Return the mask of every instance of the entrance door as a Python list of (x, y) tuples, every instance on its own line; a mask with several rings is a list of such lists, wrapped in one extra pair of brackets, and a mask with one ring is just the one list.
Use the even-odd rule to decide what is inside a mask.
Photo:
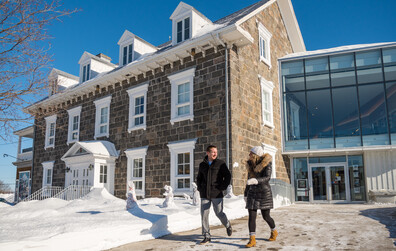
[(311, 202), (330, 201), (350, 201), (349, 185), (349, 181), (347, 169), (345, 163), (326, 163), (322, 164), (314, 164), (310, 165), (309, 178), (311, 198)]

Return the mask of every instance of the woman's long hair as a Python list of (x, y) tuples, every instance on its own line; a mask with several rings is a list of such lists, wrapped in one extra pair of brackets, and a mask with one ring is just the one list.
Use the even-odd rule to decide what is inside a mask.
[(257, 154), (252, 154), (252, 157), (247, 161), (248, 167), (249, 169), (253, 170), (263, 159), (263, 157), (261, 156), (255, 155)]

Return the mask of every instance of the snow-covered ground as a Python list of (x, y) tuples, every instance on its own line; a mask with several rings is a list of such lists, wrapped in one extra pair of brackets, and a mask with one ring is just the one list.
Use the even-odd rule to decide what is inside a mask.
[[(167, 234), (199, 228), (201, 223), (199, 206), (194, 206), (191, 199), (175, 198), (175, 207), (165, 209), (162, 205), (164, 198), (154, 198), (139, 200), (139, 207), (126, 211), (126, 201), (115, 197), (107, 192), (107, 190), (95, 189), (84, 198), (68, 202), (60, 199), (48, 199), (40, 201), (23, 202), (13, 206), (0, 202), (0, 250), (101, 250), (119, 246), (127, 243), (156, 238)], [(224, 210), (230, 220), (240, 218), (247, 215), (243, 197), (224, 198)], [(210, 216), (210, 224), (220, 224), (212, 209)]]

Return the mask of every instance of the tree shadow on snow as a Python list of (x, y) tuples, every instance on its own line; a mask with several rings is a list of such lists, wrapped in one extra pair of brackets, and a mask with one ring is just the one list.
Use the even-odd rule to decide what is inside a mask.
[[(360, 215), (362, 215), (370, 218), (376, 220), (382, 224), (385, 225), (388, 230), (390, 234), (390, 238), (396, 238), (396, 207), (390, 207), (388, 208), (382, 208), (368, 209), (360, 211)], [(396, 247), (396, 241), (394, 244), (395, 244)]]
[(133, 208), (128, 210), (128, 212), (137, 217), (150, 221), (153, 225), (149, 228), (141, 230), (141, 234), (150, 234), (155, 238), (157, 238), (161, 236), (168, 235), (171, 233), (168, 229), (168, 219), (167, 215), (154, 214), (143, 211), (140, 207), (137, 206)]

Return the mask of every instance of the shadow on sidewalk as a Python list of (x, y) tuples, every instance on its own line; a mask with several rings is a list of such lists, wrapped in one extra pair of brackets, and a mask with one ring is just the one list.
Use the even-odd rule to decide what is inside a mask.
[[(246, 238), (237, 238), (218, 236), (213, 236), (212, 235), (210, 244), (205, 244), (207, 245), (214, 244), (219, 244), (232, 246), (240, 248), (244, 248), (246, 243), (250, 239)], [(199, 244), (202, 240), (202, 235), (197, 234), (183, 235), (175, 234), (171, 234), (169, 235), (163, 236), (157, 239), (167, 240), (177, 242), (192, 242), (192, 244), (199, 245)], [(241, 244), (232, 242), (239, 241), (241, 242)]]
[[(389, 237), (395, 239), (396, 239), (396, 206), (394, 207), (384, 208), (380, 208), (368, 209), (360, 211), (360, 215), (376, 220), (382, 224), (385, 225), (389, 232), (390, 233)], [(394, 243), (395, 247), (396, 245), (396, 240)]]

